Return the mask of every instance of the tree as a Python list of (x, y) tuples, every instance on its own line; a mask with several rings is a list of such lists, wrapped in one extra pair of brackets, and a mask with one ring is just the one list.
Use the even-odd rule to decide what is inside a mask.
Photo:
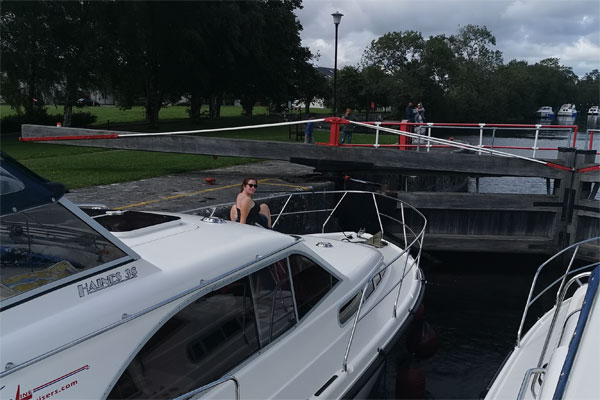
[(363, 55), (362, 62), (362, 66), (377, 65), (385, 72), (392, 75), (407, 68), (410, 64), (417, 63), (420, 59), (424, 44), (421, 33), (414, 31), (406, 31), (404, 32), (395, 32), (387, 33), (378, 39), (371, 42), (370, 46), (366, 49)]
[(331, 92), (329, 86), (327, 78), (313, 66), (307, 63), (302, 63), (298, 67), (294, 76), (294, 88), (295, 98), (301, 101), (305, 104), (305, 111), (308, 115), (310, 112), (310, 105), (314, 99), (321, 98), (325, 98), (329, 96)]
[(306, 49), (301, 47), (301, 41), (299, 33), (302, 28), (293, 11), (301, 6), (301, 0), (283, 0), (275, 1), (241, 2), (244, 19), (242, 26), (244, 30), (242, 36), (244, 53), (237, 59), (238, 70), (236, 87), (246, 116), (251, 116), (254, 104), (259, 100), (275, 103), (280, 103), (290, 98), (294, 87), (294, 76), (298, 73), (300, 68), (305, 68), (310, 58), (310, 52)]
[(108, 43), (103, 40), (103, 21), (108, 3), (104, 2), (85, 1), (53, 2), (54, 20), (59, 22), (51, 25), (51, 32), (54, 44), (54, 63), (59, 79), (54, 83), (55, 98), (64, 104), (63, 121), (63, 126), (71, 126), (73, 108), (81, 94), (82, 90), (87, 90), (97, 88), (101, 78), (97, 66), (102, 64), (104, 52), (109, 49)]
[(367, 103), (363, 105), (367, 110), (367, 120), (368, 118), (368, 111), (370, 108), (370, 103), (373, 102), (377, 105), (386, 106), (390, 104), (390, 100), (392, 96), (393, 90), (390, 76), (377, 66), (372, 65), (364, 68), (361, 71), (364, 94), (364, 98)]
[(362, 63), (363, 68), (371, 66), (379, 68), (389, 78), (385, 80), (390, 84), (390, 93), (389, 100), (396, 116), (400, 117), (407, 102), (422, 95), (418, 70), (421, 64), (425, 42), (421, 34), (414, 31), (388, 33), (371, 43), (363, 54)]
[(121, 2), (113, 3), (119, 19), (118, 33), (115, 37), (117, 50), (116, 63), (112, 77), (112, 84), (119, 104), (123, 107), (130, 107), (141, 99), (145, 107), (146, 119), (152, 127), (157, 125), (159, 111), (166, 101), (176, 98), (181, 94), (180, 75), (183, 69), (180, 63), (179, 47), (172, 45), (178, 42), (181, 31), (180, 19), (183, 3), (171, 2), (138, 1), (140, 2)]
[(496, 43), (495, 38), (487, 28), (474, 25), (467, 25), (459, 30), (458, 34), (450, 37), (450, 45), (456, 58), (456, 71), (454, 75), (452, 89), (449, 94), (453, 103), (462, 105), (454, 110), (454, 115), (459, 119), (465, 121), (487, 120), (494, 117), (494, 105), (490, 95), (492, 90), (492, 75), (502, 63), (502, 53), (491, 48)]
[(41, 114), (45, 114), (44, 105), (51, 97), (53, 83), (58, 80), (55, 64), (56, 58), (53, 52), (54, 46), (52, 28), (56, 23), (52, 10), (54, 6), (52, 1), (39, 1), (33, 6), (28, 2), (3, 1), (0, 20), (0, 28), (2, 32), (0, 39), (0, 48), (1, 52), (0, 63), (2, 74), (2, 95), (19, 114), (24, 114), (28, 120), (36, 120)]
[(496, 107), (497, 118), (505, 119), (508, 118), (521, 121), (531, 117), (543, 101), (539, 100), (537, 95), (538, 89), (533, 70), (525, 61), (512, 60), (506, 66), (500, 66), (493, 76), (493, 89), (490, 94)]
[(221, 101), (227, 93), (233, 93), (235, 89), (235, 77), (238, 72), (237, 58), (244, 50), (242, 44), (242, 23), (244, 19), (239, 2), (223, 1), (212, 1), (208, 2), (184, 2), (180, 20), (181, 32), (180, 41), (181, 45), (180, 62), (183, 68), (180, 81), (183, 92), (190, 97), (190, 116), (197, 119), (200, 115), (200, 111), (202, 103), (209, 104), (209, 115), (214, 118), (219, 117)]
[(561, 66), (559, 58), (547, 58), (532, 66), (532, 76), (535, 81), (535, 99), (539, 106), (544, 105), (550, 105), (557, 108), (564, 103), (574, 103), (575, 99), (577, 78), (570, 68)]
[(600, 73), (598, 69), (595, 69), (590, 72), (585, 74), (584, 78), (579, 81), (576, 86), (577, 94), (577, 102), (582, 112), (593, 105), (600, 105)]
[(338, 72), (337, 93), (337, 102), (341, 114), (346, 108), (350, 108), (360, 110), (364, 108), (366, 104), (365, 95), (365, 89), (362, 75), (357, 67), (350, 66), (346, 66)]

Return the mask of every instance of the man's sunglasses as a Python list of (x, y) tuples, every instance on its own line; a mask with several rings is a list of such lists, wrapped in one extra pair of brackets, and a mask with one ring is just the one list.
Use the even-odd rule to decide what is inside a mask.
[(251, 188), (256, 188), (259, 186), (256, 184), (247, 184), (247, 186), (249, 186)]

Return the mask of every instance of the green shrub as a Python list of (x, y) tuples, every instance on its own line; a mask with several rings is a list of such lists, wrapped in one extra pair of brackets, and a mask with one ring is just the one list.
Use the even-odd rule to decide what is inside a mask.
[(21, 126), (24, 122), (24, 116), (20, 115), (10, 115), (0, 119), (0, 134), (5, 134), (17, 132), (20, 132)]
[[(58, 122), (62, 122), (63, 118), (63, 114), (55, 114), (49, 115), (45, 113), (39, 113), (33, 116), (17, 115), (10, 115), (0, 118), (0, 134), (4, 134), (20, 132), (22, 124), (31, 124), (55, 126)], [(86, 127), (96, 122), (97, 118), (96, 116), (89, 112), (77, 112), (72, 114), (72, 127)]]
[[(97, 116), (89, 112), (76, 112), (78, 113), (73, 113), (72, 118), (72, 127), (86, 127), (92, 124), (97, 121)], [(62, 119), (62, 116), (60, 116), (60, 119)]]

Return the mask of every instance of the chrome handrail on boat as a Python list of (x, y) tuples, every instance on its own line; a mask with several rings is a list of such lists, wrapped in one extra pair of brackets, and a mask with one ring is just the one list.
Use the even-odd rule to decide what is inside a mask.
[[(596, 265), (600, 264), (598, 261), (592, 263), (578, 268), (572, 271), (570, 270), (580, 248), (584, 245), (594, 241), (600, 242), (600, 237), (596, 237), (587, 239), (569, 246), (559, 252), (540, 265), (536, 271), (529, 293), (522, 316), (517, 335), (516, 347), (520, 347), (523, 330), (530, 307), (545, 293), (555, 285), (560, 282), (560, 286), (557, 291), (556, 300), (558, 303), (564, 283), (568, 276), (583, 270), (587, 270)], [(565, 272), (557, 279), (548, 285), (537, 295), (534, 298), (533, 295), (539, 276), (543, 269), (553, 261), (571, 251), (574, 251)]]
[[(557, 298), (557, 302), (555, 306), (555, 309), (552, 320), (545, 339), (537, 366), (541, 367), (551, 338), (554, 330), (555, 325), (567, 292), (571, 285), (576, 282), (580, 282), (579, 279), (590, 276), (592, 272), (585, 272), (575, 276), (568, 281), (561, 289)], [(563, 332), (561, 332), (560, 337), (562, 337)]]
[(201, 387), (189, 392), (172, 400), (185, 400), (189, 399), (197, 394), (204, 392), (229, 381), (233, 381), (235, 385), (235, 399), (238, 400), (240, 399), (240, 386), (239, 382), (236, 377), (232, 375), (233, 376), (226, 376), (219, 379)]
[[(410, 204), (396, 198), (382, 194), (364, 191), (347, 191), (296, 192), (265, 198), (255, 199), (256, 202), (267, 201), (273, 204), (275, 200), (285, 198), (283, 205), (278, 212), (272, 212), (272, 217), (275, 217), (272, 226), (276, 231), (282, 217), (296, 216), (310, 214), (328, 213), (324, 218), (324, 222), (320, 225), (320, 229), (314, 229), (314, 233), (325, 233), (326, 227), (332, 219), (336, 211), (340, 210), (346, 200), (354, 195), (370, 195), (377, 218), (379, 230), (384, 238), (385, 232), (382, 217), (400, 225), (402, 229), (402, 239), (404, 245), (399, 254), (387, 263), (371, 273), (365, 280), (361, 292), (361, 299), (351, 329), (342, 364), (342, 372), (348, 372), (348, 358), (358, 324), (366, 315), (361, 315), (362, 307), (366, 300), (366, 292), (376, 276), (391, 266), (401, 257), (405, 257), (401, 279), (397, 282), (381, 297), (385, 299), (392, 291), (397, 290), (392, 312), (393, 318), (397, 318), (397, 309), (404, 278), (409, 270), (420, 263), (423, 242), (427, 220), (423, 214)], [(293, 198), (325, 196), (328, 195), (339, 195), (340, 199), (332, 199), (332, 205), (310, 210), (287, 210), (293, 207), (292, 202)], [(400, 219), (381, 211), (377, 199), (379, 198), (396, 202), (396, 208), (400, 213)], [(205, 207), (187, 211), (189, 213), (201, 213), (205, 210), (212, 210), (209, 215), (213, 216), (219, 207), (223, 213), (230, 209), (231, 203)], [(415, 229), (406, 222), (406, 209), (412, 210), (418, 216), (420, 224)], [(418, 249), (409, 267), (410, 250)]]
[[(539, 375), (546, 372), (546, 368), (532, 368), (527, 371), (523, 380), (516, 400), (522, 400), (526, 393), (527, 384), (533, 375)], [(537, 394), (535, 392), (534, 387), (535, 379), (532, 383), (531, 391), (534, 398), (537, 398)]]

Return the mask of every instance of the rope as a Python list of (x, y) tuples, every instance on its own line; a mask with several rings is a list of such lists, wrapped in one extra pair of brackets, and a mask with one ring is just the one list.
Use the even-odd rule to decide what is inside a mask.
[[(415, 133), (379, 126), (379, 130), (394, 134), (399, 136), (402, 135), (413, 138), (417, 138), (436, 143), (438, 143), (462, 149), (485, 152), (491, 154), (512, 158), (516, 158), (537, 163), (544, 165), (548, 165), (550, 163), (528, 157), (522, 156), (509, 153), (468, 144), (460, 143), (444, 139), (432, 137)], [(373, 129), (378, 128), (370, 124), (360, 123), (362, 122), (349, 121), (350, 123), (361, 126)]]
[(303, 124), (310, 122), (314, 123), (317, 122), (322, 122), (326, 119), (316, 119), (301, 121), (296, 121), (276, 123), (244, 126), (231, 127), (225, 128), (205, 129), (201, 130), (181, 131), (168, 132), (148, 133), (122, 134), (118, 134), (119, 138), (131, 137), (150, 136), (160, 136), (185, 134), (218, 132), (235, 130), (254, 129), (263, 128), (292, 125)]

